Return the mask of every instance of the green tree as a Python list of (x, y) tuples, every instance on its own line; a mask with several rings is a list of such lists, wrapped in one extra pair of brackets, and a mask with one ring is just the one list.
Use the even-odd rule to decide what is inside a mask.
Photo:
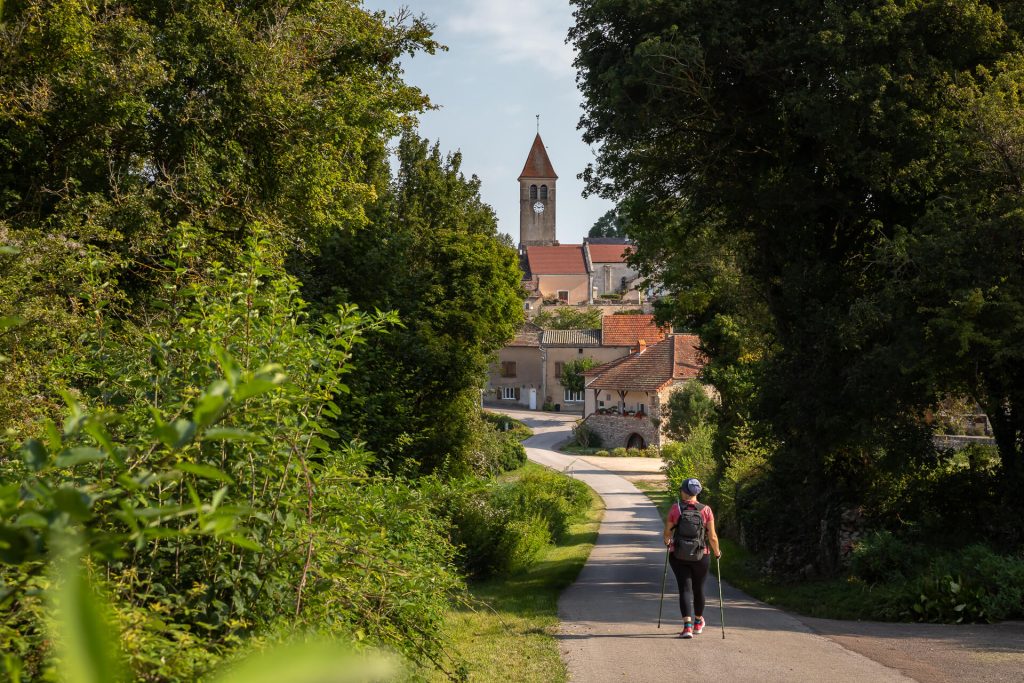
[(367, 225), (366, 206), (377, 196), (377, 170), (387, 154), (387, 141), (428, 104), (424, 94), (402, 82), (398, 57), (407, 52), (436, 49), (428, 24), (404, 14), (394, 18), (362, 9), (356, 0), (293, 4), (267, 0), (239, 3), (196, 0), (185, 5), (149, 0), (114, 0), (106, 2), (23, 0), (5, 6), (0, 43), (0, 244), (21, 249), (17, 265), (0, 269), (0, 296), (17, 304), (28, 324), (0, 341), (2, 355), (10, 356), (14, 401), (0, 388), (0, 430), (55, 408), (45, 385), (57, 374), (67, 383), (88, 382), (81, 339), (104, 311), (116, 316), (139, 314), (148, 296), (174, 275), (166, 263), (178, 225), (185, 221), (199, 228), (194, 258), (204, 261), (230, 261), (255, 223), (272, 226), (273, 237), (293, 252), (314, 249), (326, 235)]
[(602, 327), (602, 311), (598, 308), (556, 307), (542, 309), (531, 322), (545, 329), (565, 330), (570, 329), (597, 329)]
[(337, 235), (327, 243), (309, 282), (322, 302), (354, 302), (364, 309), (396, 310), (402, 325), (377, 343), (362, 350), (357, 363), (361, 369), (349, 383), (351, 413), (345, 420), (344, 431), (367, 442), (382, 462), (402, 471), (432, 471), (447, 464), (455, 472), (476, 460), (471, 451), (480, 420), (475, 415), (491, 354), (512, 338), (522, 321), (521, 276), (515, 251), (500, 239), (493, 210), (479, 199), (479, 180), (461, 175), (459, 154), (443, 158), (438, 148), (410, 132), (398, 143), (398, 175), (372, 212), (367, 230)]
[[(906, 344), (888, 344), (899, 324), (913, 321), (879, 305), (881, 283), (871, 268), (880, 246), (906, 232), (912, 239), (946, 196), (958, 197), (958, 185), (973, 171), (961, 165), (960, 135), (970, 116), (961, 88), (986, 88), (986, 77), (1019, 52), (1024, 15), (1014, 6), (984, 0), (808, 3), (791, 0), (753, 14), (743, 2), (575, 0), (577, 22), (571, 36), (579, 52), (580, 84), (586, 99), (583, 137), (600, 149), (596, 165), (585, 173), (590, 189), (628, 206), (641, 260), (660, 257), (668, 286), (684, 299), (683, 310), (722, 331), (754, 332), (753, 353), (726, 353), (727, 363), (751, 380), (753, 418), (768, 421), (781, 446), (773, 457), (774, 484), (807, 521), (805, 548), (815, 547), (822, 526), (835, 530), (838, 511), (863, 495), (859, 483), (884, 450), (897, 460), (928, 455), (930, 441), (918, 415), (936, 396), (936, 378), (913, 368), (918, 353)], [(735, 267), (742, 289), (686, 292), (683, 271), (703, 256), (726, 248), (728, 260), (715, 263), (712, 283)], [(834, 566), (835, 552), (829, 549), (815, 558), (826, 568)], [(687, 253), (686, 247), (704, 239), (708, 249)], [(712, 338), (706, 342), (713, 355), (721, 341)], [(723, 408), (730, 410), (728, 392), (723, 391)], [(712, 371), (733, 372), (720, 364)]]
[(600, 217), (597, 220), (588, 232), (588, 237), (628, 238), (627, 232), (629, 224), (628, 216), (616, 208), (608, 211)]
[(582, 392), (585, 387), (585, 381), (584, 372), (598, 365), (598, 364), (593, 358), (585, 357), (564, 363), (560, 380), (561, 384), (566, 388), (575, 392)]
[(715, 405), (699, 382), (692, 381), (687, 383), (682, 387), (672, 391), (667, 405), (666, 430), (669, 436), (677, 440), (685, 439), (699, 426), (713, 423), (715, 415)]

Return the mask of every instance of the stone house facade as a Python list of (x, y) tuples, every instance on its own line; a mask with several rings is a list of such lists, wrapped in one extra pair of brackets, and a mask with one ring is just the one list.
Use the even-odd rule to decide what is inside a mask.
[(668, 441), (664, 431), (663, 409), (674, 389), (688, 382), (696, 381), (705, 359), (699, 349), (699, 337), (691, 334), (673, 334), (650, 346), (644, 343), (633, 353), (585, 372), (585, 396), (584, 415), (586, 423), (601, 439), (606, 448), (660, 446)]

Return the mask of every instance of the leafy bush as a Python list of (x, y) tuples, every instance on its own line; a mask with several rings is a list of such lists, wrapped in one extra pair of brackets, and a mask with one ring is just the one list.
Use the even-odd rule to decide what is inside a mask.
[[(553, 472), (529, 469), (506, 481), (483, 482), (478, 480), (466, 480), (438, 488), (436, 495), (441, 513), (451, 520), (452, 540), (459, 549), (459, 562), (468, 574), (479, 578), (520, 570), (527, 567), (536, 554), (530, 549), (538, 549), (538, 539), (545, 538), (544, 543), (563, 538), (572, 522), (587, 510), (589, 503), (589, 494), (583, 483)], [(538, 529), (538, 523), (543, 530), (543, 535)]]
[(611, 450), (610, 456), (615, 457), (626, 457), (628, 454), (628, 450), (624, 447), (617, 447)]
[(534, 435), (533, 432), (526, 424), (505, 415), (483, 411), (482, 414), (483, 419), (490, 423), (500, 431), (504, 433), (508, 433), (514, 436), (517, 440), (522, 441)]
[(585, 448), (602, 446), (602, 441), (600, 435), (596, 432), (583, 420), (578, 420), (572, 428), (572, 433), (575, 444)]
[(898, 540), (892, 533), (885, 531), (870, 533), (857, 543), (852, 552), (850, 569), (853, 575), (870, 584), (882, 583), (908, 579), (916, 576), (920, 569), (927, 565), (927, 552), (921, 547)]
[(699, 479), (707, 486), (716, 477), (716, 463), (713, 456), (713, 442), (715, 431), (712, 425), (702, 424), (696, 427), (685, 441), (670, 443), (662, 447), (661, 453), (666, 465), (666, 472), (671, 490), (676, 490), (685, 479), (695, 477)]
[(526, 452), (519, 439), (521, 431), (517, 430), (501, 431), (495, 426), (496, 422), (483, 413), (484, 419), (469, 422), (475, 433), (471, 452), (470, 463), (475, 473), (487, 476), (492, 476), (522, 467), (526, 461)]
[(965, 622), (988, 622), (1024, 617), (1024, 558), (997, 555), (984, 545), (967, 546), (962, 553), (943, 555), (933, 560), (923, 572), (913, 579), (889, 587), (889, 599), (879, 607), (878, 616), (882, 618), (934, 622), (960, 623)]
[(715, 403), (707, 394), (702, 384), (696, 381), (691, 381), (678, 388), (673, 390), (669, 397), (665, 412), (667, 421), (666, 432), (672, 439), (686, 439), (698, 426), (710, 423), (715, 421), (716, 409)]
[(124, 326), (107, 334), (92, 356), (94, 385), (77, 396), (68, 395), (68, 416), (61, 426), (47, 424), (39, 438), (27, 440), (19, 453), (0, 459), (2, 481), (16, 483), (0, 487), (0, 578), (7, 587), (0, 637), (11, 655), (4, 666), (21, 668), (27, 678), (39, 678), (54, 666), (46, 649), (45, 628), (49, 560), (52, 549), (69, 536), (104, 581), (122, 628), (134, 677), (154, 681), (196, 680), (251, 639), (258, 639), (278, 628), (365, 637), (416, 659), (436, 659), (442, 652), (436, 629), (445, 613), (448, 592), (459, 587), (443, 522), (430, 514), (429, 501), (410, 483), (368, 475), (369, 455), (357, 444), (345, 443), (324, 423), (337, 409), (331, 398), (342, 389), (352, 350), (365, 335), (389, 323), (390, 317), (367, 317), (345, 307), (316, 325), (306, 322), (296, 282), (277, 268), (276, 252), (256, 237), (251, 241), (242, 266), (235, 272), (220, 264), (200, 272), (189, 271), (187, 231), (178, 242), (182, 251), (169, 264), (184, 275), (169, 295), (180, 299), (161, 335)]
[(517, 573), (528, 569), (533, 565), (540, 554), (552, 541), (547, 522), (539, 516), (534, 516), (510, 521), (503, 533), (497, 550), (501, 557), (503, 564), (503, 571), (509, 573)]
[(594, 455), (601, 457), (607, 457), (610, 455), (608, 451), (604, 450), (598, 450)]

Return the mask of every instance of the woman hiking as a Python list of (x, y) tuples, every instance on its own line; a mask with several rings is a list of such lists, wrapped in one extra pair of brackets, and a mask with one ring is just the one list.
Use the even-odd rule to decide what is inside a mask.
[(716, 558), (722, 557), (714, 522), (714, 515), (710, 507), (697, 502), (697, 496), (702, 490), (701, 481), (690, 477), (681, 484), (678, 499), (668, 514), (664, 530), (664, 541), (669, 550), (669, 562), (677, 581), (680, 594), (680, 607), (684, 623), (680, 638), (689, 639), (703, 631), (705, 623), (702, 615), (705, 607), (704, 585), (710, 566), (709, 545)]

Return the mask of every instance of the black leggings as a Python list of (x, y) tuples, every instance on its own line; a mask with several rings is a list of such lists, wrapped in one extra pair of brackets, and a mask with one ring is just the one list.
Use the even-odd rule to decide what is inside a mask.
[(700, 561), (692, 562), (677, 559), (673, 554), (669, 554), (669, 561), (678, 584), (680, 596), (680, 608), (684, 621), (687, 617), (702, 616), (705, 606), (704, 584), (709, 571), (710, 563), (710, 554), (706, 553)]

